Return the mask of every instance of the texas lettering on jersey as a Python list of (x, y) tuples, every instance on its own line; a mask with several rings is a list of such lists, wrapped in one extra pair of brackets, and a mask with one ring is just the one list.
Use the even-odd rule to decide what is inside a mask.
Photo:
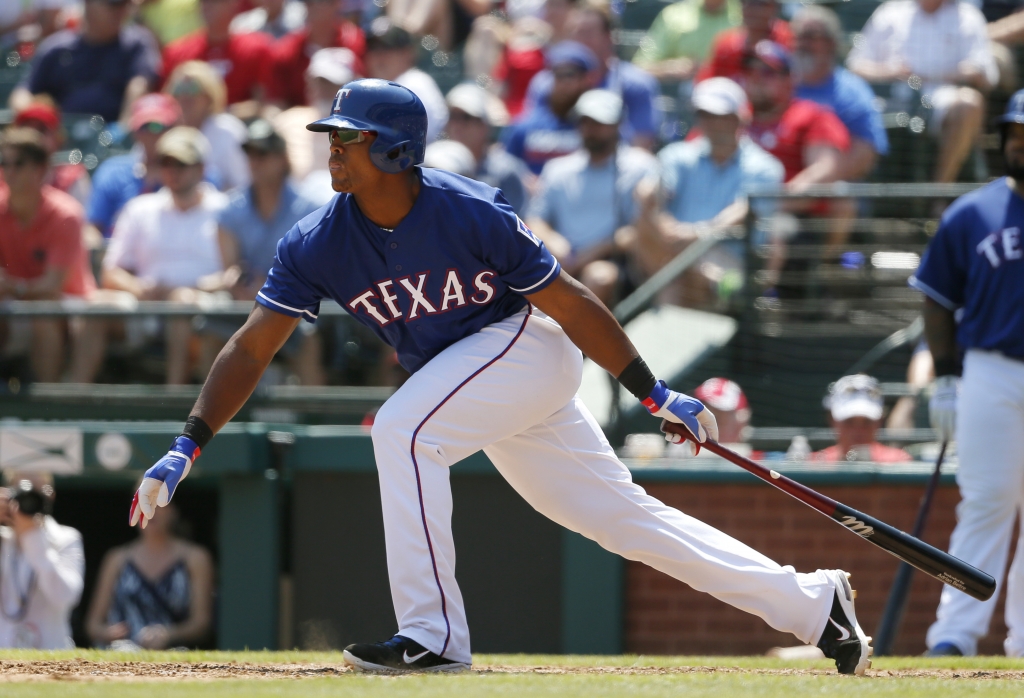
[(1024, 258), (1024, 247), (1022, 249), (1021, 232), (1019, 227), (1013, 226), (991, 233), (976, 245), (976, 252), (984, 257), (993, 269), (999, 268), (1004, 262), (1015, 261)]
[[(473, 277), (468, 288), (457, 269), (448, 269), (445, 274), (442, 286), (432, 294), (428, 285), (430, 272), (426, 271), (394, 280), (388, 279), (378, 282), (375, 287), (366, 289), (346, 304), (353, 313), (362, 313), (371, 318), (383, 327), (398, 319), (410, 322), (424, 316), (447, 312), (471, 304), (486, 305), (495, 298), (495, 288), (489, 282), (497, 274), (490, 270), (481, 271)], [(402, 310), (402, 305), (406, 305), (407, 311)], [(406, 298), (407, 303), (399, 303)]]

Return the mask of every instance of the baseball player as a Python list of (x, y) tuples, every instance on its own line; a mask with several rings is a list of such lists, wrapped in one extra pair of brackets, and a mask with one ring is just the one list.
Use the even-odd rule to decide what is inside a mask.
[[(925, 294), (924, 318), (926, 338), (934, 360), (936, 378), (930, 405), (930, 419), (941, 440), (957, 439), (959, 459), (957, 478), (961, 496), (949, 552), (1001, 580), (1005, 570), (1014, 521), (1024, 502), (1024, 233), (1024, 90), (1012, 96), (1000, 125), (1007, 176), (958, 199), (945, 212), (935, 236), (910, 284)], [(978, 639), (986, 634), (998, 595), (983, 603), (949, 587), (943, 588), (935, 622), (926, 635), (930, 655), (975, 655)], [(1024, 657), (1024, 539), (1021, 535), (1007, 581), (1005, 616), (1009, 632), (1004, 644), (1007, 656)], [(965, 351), (961, 380), (958, 348)]]
[(333, 299), (397, 350), (400, 362), (412, 375), (378, 412), (371, 433), (380, 480), (388, 568), (399, 633), (386, 642), (350, 645), (343, 654), (347, 663), (364, 670), (456, 671), (471, 666), (470, 639), (463, 601), (456, 580), (449, 467), (482, 448), (505, 479), (539, 512), (623, 556), (643, 562), (822, 648), (843, 673), (864, 673), (872, 650), (855, 616), (852, 589), (841, 569), (798, 574), (696, 519), (663, 505), (635, 484), (576, 393), (581, 381), (582, 352), (612, 373), (656, 417), (683, 424), (698, 440), (717, 439), (715, 418), (699, 401), (675, 392), (654, 377), (609, 311), (583, 286), (568, 276), (495, 188), (443, 171), (415, 167), (423, 158), (427, 119), (422, 103), (407, 88), (380, 80), (359, 80), (339, 90), (330, 116), (306, 127), (329, 134), (331, 183), (340, 195), (293, 227), (279, 243), (276, 259), (248, 321), (220, 353), (184, 429), (165, 457), (148, 470), (131, 507), (130, 522), (145, 524), (171, 497), (201, 449), (246, 401), (270, 360), (301, 320), (315, 321), (321, 299)]

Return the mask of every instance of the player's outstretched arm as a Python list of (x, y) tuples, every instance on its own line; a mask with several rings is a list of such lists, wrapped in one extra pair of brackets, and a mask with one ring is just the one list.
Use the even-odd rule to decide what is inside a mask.
[(132, 503), (130, 514), (130, 524), (144, 527), (159, 506), (169, 503), (179, 482), (187, 475), (195, 458), (213, 435), (233, 417), (251, 395), (267, 366), (295, 328), (299, 320), (256, 305), (242, 328), (229, 340), (216, 359), (182, 433), (174, 440), (168, 453), (147, 471)]
[[(535, 306), (558, 322), (572, 342), (587, 356), (618, 379), (623, 386), (635, 395), (652, 414), (666, 420), (682, 424), (702, 443), (707, 437), (717, 440), (718, 432), (716, 420), (700, 401), (669, 389), (663, 381), (657, 381), (622, 328), (609, 310), (589, 289), (562, 270), (558, 279), (542, 290), (526, 297)], [(669, 440), (679, 441), (678, 435), (665, 434)]]

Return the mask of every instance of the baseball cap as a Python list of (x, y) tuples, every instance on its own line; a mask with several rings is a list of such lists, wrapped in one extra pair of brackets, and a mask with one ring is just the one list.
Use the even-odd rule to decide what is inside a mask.
[(497, 127), (506, 125), (509, 117), (507, 110), (500, 99), (475, 83), (469, 82), (460, 84), (451, 89), (445, 99), (450, 109), (457, 109), (471, 116), (482, 120), (490, 126)]
[(176, 126), (160, 137), (156, 145), (156, 155), (162, 157), (169, 157), (187, 165), (194, 165), (204, 163), (210, 147), (206, 138), (201, 132), (194, 128), (186, 126)]
[(378, 17), (371, 22), (366, 38), (366, 50), (383, 49), (399, 49), (411, 46), (413, 42), (411, 34), (404, 29), (393, 23), (388, 17)]
[(577, 118), (586, 117), (605, 125), (617, 125), (621, 120), (623, 105), (622, 98), (614, 92), (603, 89), (593, 89), (580, 96), (573, 110)]
[(692, 103), (695, 110), (719, 116), (736, 115), (743, 122), (749, 121), (750, 115), (750, 107), (744, 90), (733, 80), (723, 77), (713, 77), (698, 83), (694, 88), (692, 94)]
[(545, 64), (547, 68), (553, 69), (559, 66), (570, 64), (575, 66), (586, 72), (594, 71), (600, 66), (595, 54), (583, 44), (573, 41), (562, 41), (551, 47), (545, 54)]
[(262, 118), (258, 118), (248, 125), (245, 139), (242, 145), (243, 150), (256, 150), (264, 152), (284, 152), (286, 148), (286, 143), (270, 122)]
[(744, 67), (748, 67), (754, 61), (759, 61), (777, 71), (789, 73), (791, 65), (789, 51), (780, 44), (766, 39), (757, 42), (751, 51), (747, 53), (744, 62)]
[(448, 140), (441, 140), (427, 146), (423, 163), (425, 167), (446, 170), (469, 178), (475, 174), (476, 164), (475, 158), (467, 146), (456, 141)]
[(720, 377), (714, 377), (701, 384), (694, 392), (694, 397), (712, 408), (723, 411), (733, 411), (748, 409), (748, 401), (740, 386), (734, 381)]
[(878, 381), (873, 377), (863, 374), (856, 374), (841, 378), (830, 388), (830, 394), (826, 399), (826, 405), (830, 410), (833, 419), (838, 422), (858, 416), (874, 420), (880, 419), (883, 412), (883, 400)]
[(355, 54), (347, 48), (325, 48), (317, 51), (313, 54), (306, 72), (307, 76), (315, 78), (322, 78), (340, 87), (354, 79)]
[(17, 113), (13, 123), (17, 126), (31, 126), (33, 121), (43, 125), (48, 133), (52, 133), (56, 131), (60, 128), (60, 114), (58, 109), (54, 106), (48, 104), (38, 103), (34, 103)]
[(180, 108), (176, 100), (169, 95), (162, 93), (153, 93), (142, 96), (133, 103), (129, 119), (129, 129), (134, 132), (147, 123), (157, 123), (167, 127), (174, 126), (181, 118)]

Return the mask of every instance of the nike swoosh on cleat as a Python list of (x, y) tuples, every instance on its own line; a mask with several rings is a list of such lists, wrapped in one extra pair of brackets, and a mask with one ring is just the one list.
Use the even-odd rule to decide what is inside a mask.
[[(403, 657), (405, 664), (411, 664), (417, 661), (428, 654), (429, 654), (429, 650), (423, 652), (412, 657), (408, 656), (408, 651), (406, 650)], [(847, 637), (850, 635), (847, 633)]]
[(835, 622), (835, 620), (829, 617), (829, 621), (840, 631), (841, 635), (839, 639), (840, 642), (843, 642), (847, 640), (851, 637), (850, 631), (846, 628)]

